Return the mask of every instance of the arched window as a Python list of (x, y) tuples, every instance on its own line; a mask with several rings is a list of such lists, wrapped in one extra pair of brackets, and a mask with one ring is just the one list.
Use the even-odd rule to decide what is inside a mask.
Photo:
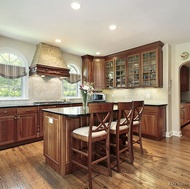
[(21, 99), (26, 98), (27, 91), (27, 77), (24, 77), (28, 74), (26, 72), (28, 65), (27, 67), (27, 62), (23, 55), (13, 49), (3, 48), (4, 49), (0, 49), (0, 99), (9, 99), (7, 100), (14, 99)]
[(62, 85), (63, 83), (63, 97), (73, 98), (81, 96), (80, 95), (79, 91), (80, 77), (76, 78), (76, 76), (80, 76), (80, 72), (77, 66), (73, 64), (68, 64), (67, 66), (70, 70), (70, 75), (74, 75), (75, 77), (74, 82), (68, 81), (72, 79), (71, 78), (67, 78), (63, 80)]

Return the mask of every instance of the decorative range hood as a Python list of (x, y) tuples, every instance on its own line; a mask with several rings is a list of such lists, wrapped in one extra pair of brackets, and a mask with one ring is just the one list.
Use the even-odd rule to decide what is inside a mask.
[(29, 68), (29, 74), (30, 76), (35, 75), (45, 76), (64, 77), (69, 77), (70, 74), (69, 73), (70, 70), (68, 69), (66, 64), (63, 58), (63, 56), (60, 48), (55, 46), (44, 43), (39, 43), (37, 46), (35, 54), (31, 65)]

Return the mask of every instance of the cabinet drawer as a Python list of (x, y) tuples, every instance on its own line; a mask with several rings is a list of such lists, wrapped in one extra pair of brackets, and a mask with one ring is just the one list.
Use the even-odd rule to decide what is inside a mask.
[(17, 108), (17, 114), (21, 114), (32, 113), (37, 113), (38, 108), (36, 107), (26, 107), (22, 108)]
[(17, 109), (15, 108), (0, 108), (0, 115), (16, 115)]
[(158, 107), (154, 106), (144, 106), (144, 108), (143, 112), (151, 112), (156, 113), (158, 111)]

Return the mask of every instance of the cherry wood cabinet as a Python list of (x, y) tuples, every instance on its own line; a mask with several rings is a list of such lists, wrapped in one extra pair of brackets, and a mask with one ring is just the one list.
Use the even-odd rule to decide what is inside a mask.
[[(44, 114), (44, 126), (45, 124), (44, 131), (44, 142), (45, 140), (44, 147), (44, 155), (46, 158), (46, 163), (51, 164), (55, 171), (59, 172), (60, 162), (61, 162), (60, 155), (61, 147), (59, 141), (64, 139), (61, 139), (61, 134), (62, 136), (61, 129), (62, 121), (60, 116), (56, 114), (52, 114), (54, 115), (47, 113)], [(63, 162), (63, 159), (62, 160)]]
[(111, 60), (106, 60), (105, 65), (105, 77), (106, 83), (105, 87), (108, 88), (125, 88), (126, 86), (126, 58), (124, 57), (116, 57), (118, 58), (109, 59)]
[(131, 88), (135, 87), (139, 87), (140, 85), (140, 69), (141, 71), (140, 62), (140, 53), (132, 55), (129, 55), (127, 58), (127, 84), (128, 88), (133, 87)]
[(181, 103), (180, 106), (180, 125), (183, 126), (190, 122), (190, 103)]
[(165, 137), (166, 131), (166, 105), (154, 106), (149, 106), (145, 105), (144, 108), (142, 118), (142, 136), (143, 136), (154, 139), (159, 140)]
[(94, 57), (93, 62), (93, 70), (94, 78), (93, 76), (94, 87), (96, 90), (100, 90), (104, 88), (105, 88), (105, 59), (101, 57)]
[(0, 111), (0, 146), (1, 146), (14, 143), (16, 142), (16, 128), (17, 124), (16, 111), (17, 113), (16, 108), (1, 108)]
[[(86, 55), (82, 56), (82, 80), (85, 81), (94, 82), (96, 87), (115, 88), (125, 88), (148, 87), (163, 87), (163, 55), (162, 48), (164, 45), (161, 41), (157, 41), (152, 43), (144, 45), (120, 52), (103, 57), (97, 57), (102, 59), (102, 64), (105, 58), (105, 65), (104, 70), (102, 69), (103, 65), (96, 62), (96, 58), (90, 55)], [(102, 83), (105, 82), (105, 84)]]
[(38, 120), (37, 133), (37, 137), (43, 137), (43, 113), (42, 109), (56, 108), (56, 105), (50, 105), (52, 106), (49, 105), (47, 106), (39, 106), (38, 109)]
[(23, 141), (31, 139), (35, 139), (37, 136), (37, 107), (25, 107), (21, 108), (17, 108), (17, 141)]
[(163, 55), (162, 48), (164, 44), (162, 42), (158, 41), (153, 43), (142, 46), (132, 49), (128, 51), (127, 60), (127, 88), (146, 87), (163, 87)]
[(182, 91), (180, 92), (189, 91), (189, 71), (188, 67), (184, 66), (182, 66), (180, 72), (180, 91)]
[(93, 59), (94, 57), (89, 55), (85, 55), (81, 57), (82, 59), (82, 82), (86, 81), (87, 82), (94, 82), (94, 78), (93, 65)]
[(100, 89), (105, 88), (105, 61), (104, 57), (94, 57), (89, 55), (85, 55), (81, 57), (82, 59), (82, 82), (86, 81), (87, 82), (93, 82), (95, 90), (99, 90)]

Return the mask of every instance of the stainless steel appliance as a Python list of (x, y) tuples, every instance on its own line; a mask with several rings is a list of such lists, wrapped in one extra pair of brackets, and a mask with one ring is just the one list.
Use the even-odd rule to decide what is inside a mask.
[(106, 94), (102, 93), (93, 93), (92, 98), (92, 102), (105, 102), (106, 100)]

